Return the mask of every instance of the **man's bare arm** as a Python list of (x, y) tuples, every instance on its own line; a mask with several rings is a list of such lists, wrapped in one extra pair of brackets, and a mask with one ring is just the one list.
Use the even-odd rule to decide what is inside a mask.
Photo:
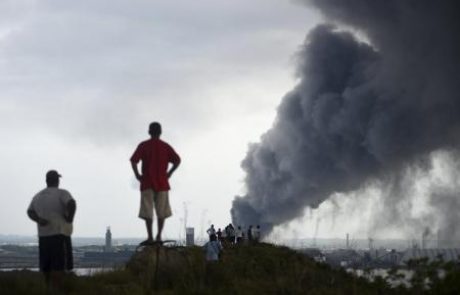
[(67, 214), (68, 215), (64, 216), (65, 220), (69, 223), (71, 223), (73, 222), (76, 211), (76, 204), (75, 200), (71, 199), (73, 200), (68, 201), (66, 206), (66, 210)]
[(178, 161), (172, 165), (171, 169), (167, 172), (168, 178), (170, 178), (173, 173), (179, 166), (181, 162), (180, 160)]
[(48, 224), (48, 220), (41, 218), (38, 215), (34, 210), (28, 210), (27, 213), (29, 218), (35, 222), (42, 226), (44, 226)]
[(137, 163), (133, 162), (131, 162), (131, 164), (134, 174), (136, 178), (136, 179), (140, 181), (141, 179), (141, 174), (139, 173)]

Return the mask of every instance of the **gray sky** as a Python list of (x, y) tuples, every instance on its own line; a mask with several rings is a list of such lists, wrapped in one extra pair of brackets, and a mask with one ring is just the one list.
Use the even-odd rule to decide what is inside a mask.
[(0, 197), (0, 234), (35, 234), (35, 227), (26, 217), (25, 211), (33, 195), (44, 187), (44, 174), (50, 168), (56, 169), (64, 175), (60, 185), (73, 194), (78, 203), (74, 236), (101, 236), (109, 224), (115, 236), (145, 236), (144, 226), (137, 217), (139, 194), (128, 160), (138, 143), (147, 138), (147, 124), (156, 119), (163, 124), (163, 138), (174, 146), (183, 159), (182, 165), (172, 179), (171, 201), (175, 215), (166, 222), (165, 236), (178, 237), (184, 215), (184, 202), (188, 208), (188, 225), (196, 227), (198, 231), (210, 221), (219, 226), (230, 222), (229, 210), (234, 196), (244, 192), (242, 171), (239, 164), (246, 154), (248, 143), (258, 141), (260, 135), (272, 125), (276, 108), (284, 94), (295, 85), (295, 55), (309, 30), (319, 21), (319, 16), (307, 7), (286, 0), (220, 1), (208, 0), (186, 1), (116, 1), (112, 0), (60, 1), (7, 0), (0, 3), (0, 132), (2, 139), (0, 150), (2, 193)]

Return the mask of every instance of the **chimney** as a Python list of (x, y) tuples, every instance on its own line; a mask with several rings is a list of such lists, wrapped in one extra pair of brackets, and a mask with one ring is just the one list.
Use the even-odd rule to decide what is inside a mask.
[(110, 228), (110, 226), (108, 226), (106, 231), (105, 238), (105, 252), (110, 252), (112, 249), (112, 236)]

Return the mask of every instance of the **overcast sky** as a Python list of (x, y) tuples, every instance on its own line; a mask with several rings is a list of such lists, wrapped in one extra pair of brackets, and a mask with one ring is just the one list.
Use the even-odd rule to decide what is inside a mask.
[(175, 238), (180, 236), (184, 217), (184, 203), (188, 209), (187, 224), (196, 228), (199, 236), (202, 227), (211, 222), (220, 227), (230, 222), (229, 209), (235, 195), (244, 193), (243, 174), (240, 164), (246, 153), (248, 143), (258, 141), (260, 135), (272, 125), (277, 105), (295, 83), (295, 55), (309, 30), (320, 21), (318, 14), (307, 7), (285, 0), (222, 1), (208, 0), (186, 1), (132, 1), (110, 0), (60, 1), (8, 0), (0, 1), (0, 132), (2, 140), (0, 151), (2, 192), (0, 196), (0, 234), (34, 235), (36, 231), (34, 224), (26, 217), (26, 209), (33, 195), (45, 186), (45, 174), (48, 169), (56, 169), (62, 174), (61, 187), (68, 189), (79, 203), (74, 229), (74, 236), (103, 236), (106, 226), (111, 226), (115, 237), (141, 237), (145, 235), (144, 224), (137, 217), (139, 202), (138, 186), (132, 175), (129, 158), (139, 142), (148, 138), (147, 127), (152, 120), (163, 124), (163, 139), (169, 142), (183, 158), (182, 165), (171, 180), (171, 200), (174, 216), (167, 221), (164, 235)]

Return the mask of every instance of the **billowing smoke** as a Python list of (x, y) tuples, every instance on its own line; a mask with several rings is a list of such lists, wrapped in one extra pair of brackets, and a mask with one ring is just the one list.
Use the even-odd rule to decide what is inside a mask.
[(393, 203), (404, 194), (400, 179), (406, 177), (408, 171), (428, 171), (432, 165), (430, 158), (433, 152), (447, 150), (456, 151), (460, 146), (460, 2), (455, 0), (438, 1), (426, 0), (349, 0), (304, 0), (320, 9), (330, 24), (320, 25), (310, 32), (299, 54), (299, 84), (282, 99), (273, 127), (262, 136), (260, 143), (251, 145), (242, 166), (246, 174), (247, 195), (235, 198), (231, 214), (236, 224), (264, 224), (266, 229), (302, 216), (306, 207), (315, 208), (333, 194), (356, 191), (371, 181), (379, 182), (384, 190), (391, 192), (386, 202)]

